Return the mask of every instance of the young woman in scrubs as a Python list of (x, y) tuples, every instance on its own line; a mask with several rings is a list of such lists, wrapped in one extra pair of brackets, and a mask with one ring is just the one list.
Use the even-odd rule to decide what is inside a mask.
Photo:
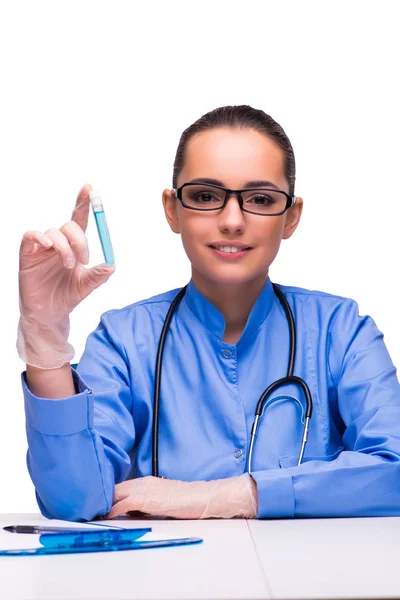
[[(305, 401), (301, 390), (289, 383), (272, 394), (263, 411), (252, 457), (251, 475), (246, 471), (256, 402), (268, 385), (286, 375), (289, 352), (289, 330), (285, 313), (273, 289), (269, 270), (283, 240), (291, 237), (299, 223), (304, 201), (295, 195), (295, 163), (292, 146), (282, 127), (262, 111), (246, 106), (221, 107), (205, 115), (182, 133), (174, 165), (172, 189), (165, 189), (161, 197), (168, 224), (180, 237), (192, 267), (191, 281), (171, 321), (164, 350), (161, 385), (159, 444), (159, 477), (152, 476), (152, 428), (155, 366), (158, 344), (166, 314), (179, 288), (103, 314), (95, 331), (90, 334), (76, 371), (69, 364), (75, 353), (68, 341), (70, 311), (112, 275), (114, 268), (102, 264), (88, 270), (88, 248), (85, 234), (89, 211), (89, 184), (81, 189), (70, 221), (58, 229), (25, 232), (20, 249), (20, 318), (17, 348), (27, 367), (22, 376), (28, 440), (28, 465), (41, 511), (48, 517), (74, 520), (113, 517), (133, 511), (179, 518), (379, 516), (400, 515), (400, 387), (381, 333), (369, 316), (359, 316), (357, 302), (337, 295), (280, 285), (294, 315), (297, 339), (294, 374), (306, 381), (313, 399), (313, 414), (302, 464), (297, 463), (302, 437)], [(281, 210), (266, 212), (264, 188)], [(227, 202), (216, 210), (203, 210), (224, 197)], [(225, 190), (244, 190), (241, 195)]]

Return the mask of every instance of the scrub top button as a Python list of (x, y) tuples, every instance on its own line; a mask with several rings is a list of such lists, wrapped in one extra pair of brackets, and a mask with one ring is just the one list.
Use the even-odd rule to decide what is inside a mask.
[(234, 453), (234, 457), (236, 458), (240, 458), (243, 454), (243, 450), (239, 449), (237, 449)]
[(223, 354), (224, 358), (230, 358), (232, 357), (232, 353), (231, 351), (226, 349), (226, 350), (223, 351)]

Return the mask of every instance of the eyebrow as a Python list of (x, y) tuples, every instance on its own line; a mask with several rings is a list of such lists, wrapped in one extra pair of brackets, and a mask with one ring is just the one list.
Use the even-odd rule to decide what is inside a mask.
[[(272, 182), (265, 180), (252, 180), (254, 181), (249, 181), (245, 184), (245, 188), (260, 187), (266, 187), (278, 189), (280, 188)], [(188, 183), (205, 183), (212, 184), (224, 187), (224, 183), (217, 179), (201, 177), (202, 178), (197, 178), (187, 182)]]

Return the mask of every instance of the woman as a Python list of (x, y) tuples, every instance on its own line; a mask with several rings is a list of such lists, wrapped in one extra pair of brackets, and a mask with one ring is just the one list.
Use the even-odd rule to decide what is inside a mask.
[[(295, 162), (291, 144), (283, 130), (271, 117), (248, 106), (222, 107), (204, 115), (182, 134), (174, 165), (173, 188), (164, 190), (162, 199), (167, 220), (172, 230), (180, 235), (192, 267), (192, 278), (173, 315), (165, 341), (162, 370), (159, 429), (159, 479), (152, 450), (154, 379), (158, 343), (167, 313), (179, 289), (103, 314), (96, 330), (90, 334), (76, 372), (70, 367), (74, 349), (68, 344), (69, 314), (84, 297), (108, 279), (115, 269), (102, 265), (89, 269), (85, 233), (88, 218), (90, 185), (82, 187), (71, 220), (58, 230), (25, 233), (21, 246), (20, 269), (21, 315), (17, 348), (27, 367), (21, 378), (26, 402), (29, 471), (36, 488), (40, 509), (46, 516), (74, 520), (113, 517), (133, 510), (181, 518), (232, 517), (283, 517), (400, 515), (400, 387), (381, 333), (370, 317), (360, 317), (354, 300), (294, 287), (280, 286), (275, 294), (268, 272), (283, 239), (288, 239), (299, 225), (303, 200), (294, 196)], [(297, 339), (294, 374), (307, 382), (313, 401), (313, 413), (305, 452), (300, 465), (305, 403), (304, 392), (292, 381), (279, 387), (267, 398), (249, 465), (250, 436), (256, 404), (264, 389), (287, 373), (290, 337), (286, 313), (277, 295), (280, 288), (294, 316)]]

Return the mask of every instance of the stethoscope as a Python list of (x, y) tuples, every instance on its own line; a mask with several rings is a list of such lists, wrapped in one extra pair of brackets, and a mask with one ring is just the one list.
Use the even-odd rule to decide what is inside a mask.
[[(300, 452), (297, 465), (301, 464), (303, 457), (306, 443), (308, 438), (309, 424), (312, 414), (313, 407), (311, 394), (306, 382), (302, 379), (293, 375), (296, 349), (296, 333), (293, 314), (283, 293), (276, 285), (272, 283), (274, 291), (280, 302), (285, 312), (289, 329), (290, 340), (289, 357), (287, 375), (271, 384), (263, 393), (257, 403), (254, 422), (252, 427), (247, 469), (248, 473), (251, 474), (252, 456), (259, 423), (267, 397), (279, 387), (291, 383), (301, 387), (306, 399), (306, 409), (303, 427), (303, 433)], [(166, 337), (172, 317), (178, 305), (185, 294), (187, 285), (179, 291), (179, 292), (172, 302), (165, 319), (159, 342), (156, 361), (153, 416), (152, 443), (152, 472), (153, 476), (159, 477), (158, 460), (159, 405), (160, 399), (160, 390), (162, 359)]]

